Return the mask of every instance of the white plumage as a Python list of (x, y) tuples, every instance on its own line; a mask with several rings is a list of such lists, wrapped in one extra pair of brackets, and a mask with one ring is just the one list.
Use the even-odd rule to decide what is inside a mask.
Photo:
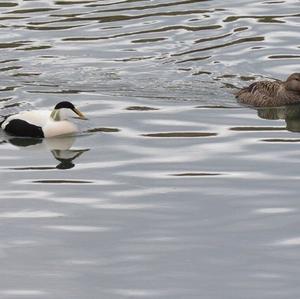
[(26, 137), (48, 138), (62, 135), (66, 135), (73, 134), (78, 132), (78, 127), (74, 123), (69, 120), (70, 117), (74, 117), (76, 116), (82, 119), (86, 119), (83, 115), (72, 103), (68, 102), (59, 102), (52, 111), (42, 110), (26, 111), (10, 116), (2, 123), (1, 128), (9, 134), (17, 136)]

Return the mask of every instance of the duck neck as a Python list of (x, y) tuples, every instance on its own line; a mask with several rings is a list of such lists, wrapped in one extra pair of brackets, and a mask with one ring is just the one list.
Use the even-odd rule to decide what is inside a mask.
[(56, 109), (54, 109), (51, 114), (50, 117), (55, 121), (60, 121), (61, 119), (60, 115), (60, 111)]
[(290, 91), (284, 83), (283, 87), (278, 90), (278, 96), (283, 99), (284, 99), (285, 103), (288, 104), (299, 103), (300, 101), (300, 93), (296, 91), (291, 90)]

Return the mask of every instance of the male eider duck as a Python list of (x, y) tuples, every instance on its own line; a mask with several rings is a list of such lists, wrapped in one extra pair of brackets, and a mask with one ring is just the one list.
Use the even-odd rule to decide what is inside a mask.
[(288, 77), (286, 81), (261, 81), (252, 83), (250, 86), (242, 88), (236, 95), (236, 97), (240, 103), (251, 105), (258, 107), (272, 107), (300, 103), (300, 73), (293, 73)]
[(78, 117), (81, 119), (85, 119), (84, 115), (71, 103), (67, 101), (64, 101), (59, 103), (54, 107), (53, 111), (41, 110), (26, 111), (10, 116), (2, 123), (1, 128), (6, 132), (11, 135), (23, 137), (46, 138), (58, 136), (63, 135), (75, 134), (78, 130), (77, 126), (68, 119), (70, 117)]

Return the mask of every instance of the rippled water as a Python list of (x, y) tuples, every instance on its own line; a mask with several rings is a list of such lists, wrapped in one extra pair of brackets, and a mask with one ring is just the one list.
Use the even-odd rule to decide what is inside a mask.
[(145, 0), (110, 0), (104, 1), (40, 0), (1, 0), (0, 5), (0, 103), (2, 116), (22, 109), (52, 107), (60, 100), (71, 100), (89, 117), (80, 136), (45, 140), (14, 138), (1, 133), (0, 152), (1, 203), (0, 210), (0, 249), (1, 267), (0, 298), (217, 298), (297, 298), (300, 294), (299, 282), (300, 206), (298, 195), (300, 174), (299, 170), (300, 112), (297, 106), (256, 110), (238, 105), (234, 97), (235, 88), (261, 78), (285, 78), (290, 72), (299, 71), (299, 44), (300, 13), (298, 0), (273, 1)]

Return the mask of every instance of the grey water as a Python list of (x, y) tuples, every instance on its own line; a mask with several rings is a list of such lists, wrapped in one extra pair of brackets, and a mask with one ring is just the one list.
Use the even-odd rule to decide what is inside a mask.
[(16, 138), (0, 133), (0, 298), (89, 298), (201, 298), (250, 299), (298, 298), (300, 294), (300, 202), (299, 198), (300, 164), (300, 108), (295, 106), (256, 110), (237, 104), (233, 93), (240, 87), (263, 78), (286, 78), (289, 73), (300, 71), (300, 0), (294, 0), (201, 0), (0, 0), (0, 116), (4, 116), (23, 109), (51, 108), (61, 100), (72, 101), (90, 120), (81, 122), (83, 132), (78, 136), (45, 140)]

